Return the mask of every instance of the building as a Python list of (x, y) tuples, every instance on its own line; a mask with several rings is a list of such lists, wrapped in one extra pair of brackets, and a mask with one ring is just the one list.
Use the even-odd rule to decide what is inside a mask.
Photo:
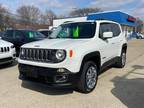
[(120, 24), (121, 24), (123, 32), (125, 32), (126, 36), (129, 37), (131, 33), (135, 32), (136, 30), (137, 25), (136, 18), (132, 17), (134, 16), (129, 15), (126, 13), (124, 13), (120, 11), (114, 11), (110, 12), (102, 12), (89, 14), (87, 17), (87, 20), (109, 20), (117, 22)]

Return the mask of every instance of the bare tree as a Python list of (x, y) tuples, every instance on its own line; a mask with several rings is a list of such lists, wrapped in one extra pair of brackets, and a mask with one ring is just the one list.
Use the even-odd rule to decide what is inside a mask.
[(10, 17), (8, 13), (9, 13), (8, 10), (9, 9), (7, 9), (0, 4), (0, 29), (1, 31), (5, 29), (7, 29), (5, 28), (9, 25), (8, 24)]
[(20, 16), (22, 22), (27, 23), (38, 23), (39, 21), (40, 16), (41, 12), (40, 12), (39, 8), (38, 8), (34, 6), (22, 6), (18, 8), (17, 11), (18, 16)]
[(45, 13), (41, 15), (41, 23), (44, 24), (52, 25), (53, 19), (55, 19), (57, 17), (55, 13), (51, 10), (46, 10), (46, 12)]
[(67, 17), (63, 14), (61, 14), (56, 17), (60, 19), (66, 18)]
[(103, 11), (99, 8), (83, 8), (81, 9), (76, 9), (70, 12), (69, 16), (72, 17), (78, 16), (79, 17), (85, 16), (89, 14), (90, 13), (98, 12)]

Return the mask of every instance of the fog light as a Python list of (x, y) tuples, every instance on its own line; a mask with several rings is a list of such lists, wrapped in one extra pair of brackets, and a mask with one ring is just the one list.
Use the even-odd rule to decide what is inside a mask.
[(58, 83), (66, 82), (68, 78), (68, 76), (66, 75), (59, 75), (55, 77), (55, 82)]
[(56, 71), (59, 72), (65, 72), (65, 69), (61, 68), (60, 68)]

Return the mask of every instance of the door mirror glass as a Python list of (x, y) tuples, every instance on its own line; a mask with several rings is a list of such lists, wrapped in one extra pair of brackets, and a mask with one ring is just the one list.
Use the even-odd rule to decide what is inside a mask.
[(111, 32), (105, 32), (104, 31), (103, 36), (104, 39), (111, 38), (113, 37), (113, 33)]

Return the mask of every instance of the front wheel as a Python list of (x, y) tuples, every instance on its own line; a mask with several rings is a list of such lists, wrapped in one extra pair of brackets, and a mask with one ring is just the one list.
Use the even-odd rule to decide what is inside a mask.
[(98, 71), (97, 67), (95, 63), (91, 61), (87, 61), (89, 62), (84, 63), (81, 73), (80, 79), (78, 83), (78, 90), (80, 90), (80, 92), (87, 93), (91, 92), (92, 91), (93, 91), (96, 86), (98, 77)]

